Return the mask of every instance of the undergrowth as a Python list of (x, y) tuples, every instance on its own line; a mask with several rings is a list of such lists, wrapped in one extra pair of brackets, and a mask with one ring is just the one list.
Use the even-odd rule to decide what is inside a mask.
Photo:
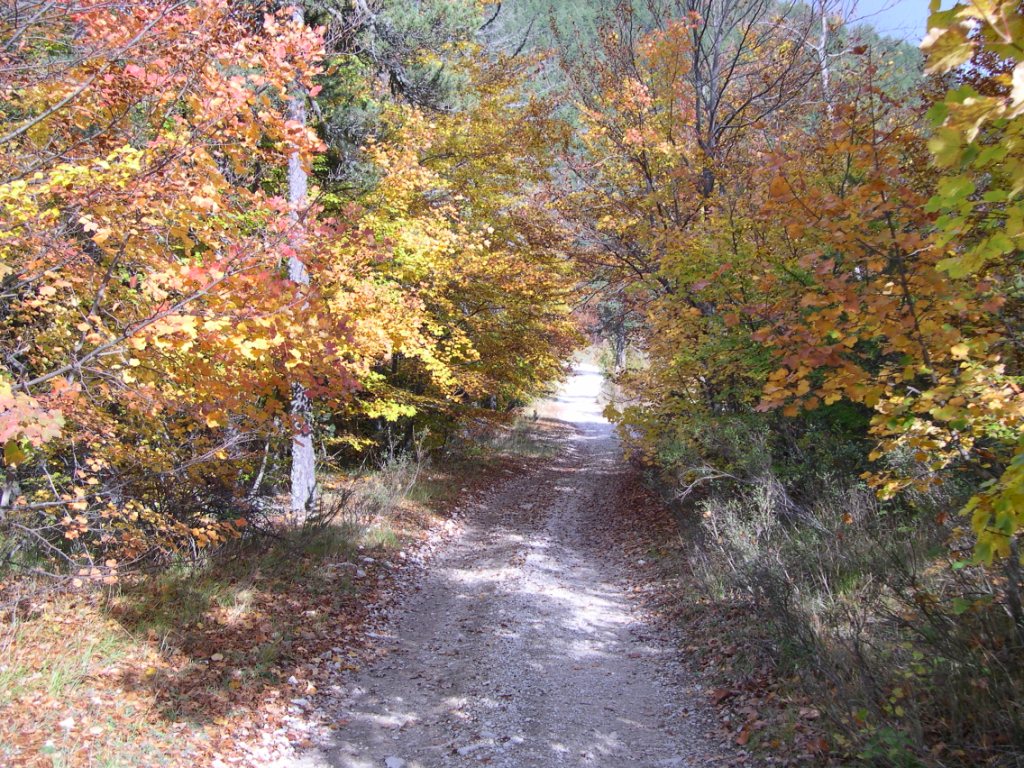
[(964, 491), (952, 482), (928, 492), (881, 503), (855, 473), (856, 446), (822, 433), (807, 435), (788, 456), (763, 419), (719, 419), (697, 438), (663, 446), (661, 488), (672, 488), (687, 530), (687, 563), (703, 599), (713, 611), (745, 613), (749, 620), (732, 640), (753, 657), (769, 656), (777, 678), (791, 681), (790, 693), (812, 703), (823, 714), (817, 759), (851, 765), (908, 768), (919, 766), (1024, 766), (1024, 650), (1007, 601), (1008, 579), (968, 564), (970, 541), (947, 510), (960, 508)]

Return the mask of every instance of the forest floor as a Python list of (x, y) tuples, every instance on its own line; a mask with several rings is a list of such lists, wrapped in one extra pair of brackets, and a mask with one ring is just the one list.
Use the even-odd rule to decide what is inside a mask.
[(379, 658), (345, 683), (341, 693), (321, 704), (327, 720), (336, 724), (332, 739), (297, 763), (305, 768), (425, 768), (479, 764), (509, 768), (563, 766), (659, 768), (726, 765), (745, 760), (722, 737), (706, 691), (679, 658), (679, 638), (643, 610), (645, 550), (652, 542), (636, 535), (637, 520), (630, 515), (636, 480), (598, 403), (603, 378), (595, 367), (581, 366), (555, 397), (538, 408), (536, 429), (552, 444), (552, 457), (503, 482), (462, 510), (458, 533), (428, 567), (379, 632)]

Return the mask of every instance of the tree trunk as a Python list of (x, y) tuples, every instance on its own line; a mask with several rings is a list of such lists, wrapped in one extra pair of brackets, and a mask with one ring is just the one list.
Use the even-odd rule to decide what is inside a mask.
[(613, 331), (612, 343), (614, 354), (614, 374), (618, 375), (624, 372), (626, 365), (626, 352), (627, 344), (626, 325), (625, 320), (620, 318)]
[[(307, 513), (316, 497), (315, 455), (312, 428), (312, 404), (304, 388), (296, 382), (292, 387), (292, 398), (291, 411), (297, 425), (292, 444), (291, 491), (291, 515), (297, 520)], [(306, 204), (307, 199), (308, 177), (299, 152), (295, 151), (289, 157), (288, 170), (289, 201), (293, 207), (296, 221), (296, 240), (302, 238), (298, 223), (299, 212)], [(290, 118), (300, 124), (306, 124), (305, 96), (297, 83), (289, 103)], [(309, 273), (297, 254), (289, 257), (288, 270), (290, 279), (298, 285), (309, 285)], [(292, 18), (298, 23), (304, 23), (304, 14), (301, 7), (297, 5)], [(296, 247), (296, 254), (302, 251)]]
[(820, 36), (817, 44), (813, 46), (819, 67), (823, 102), (824, 100), (827, 116), (830, 121), (834, 118), (834, 112), (831, 76), (830, 56), (829, 49), (831, 42), (831, 33), (829, 17), (829, 5), (828, 0), (820, 0)]

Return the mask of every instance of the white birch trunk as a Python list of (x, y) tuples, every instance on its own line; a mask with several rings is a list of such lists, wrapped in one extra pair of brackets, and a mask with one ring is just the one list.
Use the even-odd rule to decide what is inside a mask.
[(825, 103), (827, 115), (830, 121), (834, 118), (834, 112), (831, 83), (831, 76), (829, 52), (830, 36), (828, 0), (821, 0), (820, 7), (820, 16), (821, 32), (819, 42), (815, 48), (819, 64), (823, 99)]
[[(304, 388), (298, 383), (292, 385), (292, 398), (291, 411), (297, 423), (297, 429), (292, 441), (291, 494), (291, 513), (294, 519), (300, 519), (308, 512), (316, 497), (315, 453), (313, 440), (312, 405)], [(298, 214), (307, 204), (308, 176), (297, 151), (290, 155), (288, 165), (288, 184), (289, 200), (295, 211), (294, 215), (298, 223)], [(304, 125), (306, 121), (305, 96), (297, 86), (289, 102), (289, 118)], [(288, 268), (289, 278), (298, 285), (309, 285), (309, 274), (304, 264), (297, 254), (289, 258)], [(292, 18), (298, 23), (304, 23), (304, 14), (302, 8), (297, 5)], [(297, 227), (296, 239), (302, 237)], [(302, 251), (296, 247), (297, 253)]]

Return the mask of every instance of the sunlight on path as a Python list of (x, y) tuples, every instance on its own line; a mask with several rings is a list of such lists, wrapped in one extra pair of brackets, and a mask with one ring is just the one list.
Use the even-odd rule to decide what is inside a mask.
[(605, 380), (599, 368), (595, 365), (582, 363), (576, 365), (572, 374), (563, 384), (553, 398), (544, 401), (536, 407), (539, 416), (575, 425), (596, 425), (611, 426), (603, 415)]
[(335, 719), (340, 725), (334, 743), (301, 765), (311, 768), (443, 768), (485, 764), (494, 768), (672, 768), (716, 766), (726, 759), (701, 737), (710, 730), (700, 707), (680, 682), (680, 667), (671, 643), (646, 624), (634, 609), (611, 518), (623, 512), (625, 482), (629, 475), (610, 424), (601, 414), (602, 376), (595, 365), (579, 365), (554, 398), (538, 406), (538, 418), (562, 423), (557, 453), (547, 464), (525, 471), (463, 508), (466, 522), (462, 535), (426, 572), (418, 589), (392, 622), (389, 655), (354, 678), (336, 704)]

